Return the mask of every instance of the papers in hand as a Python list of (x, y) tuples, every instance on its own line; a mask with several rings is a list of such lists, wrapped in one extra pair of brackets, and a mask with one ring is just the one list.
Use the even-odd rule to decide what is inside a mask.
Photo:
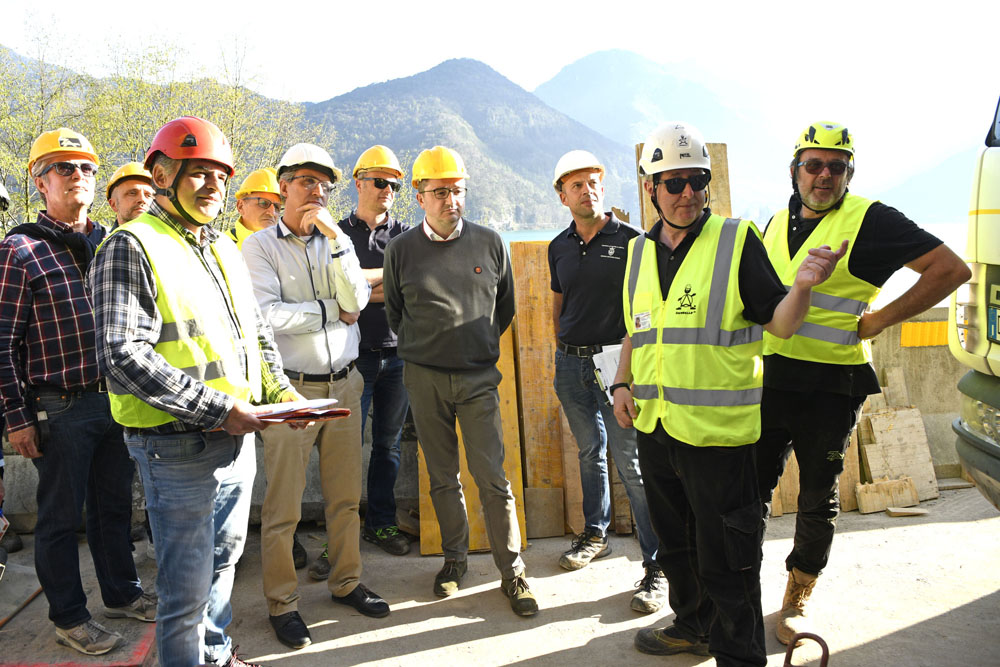
[(274, 423), (326, 421), (350, 416), (350, 409), (333, 407), (339, 402), (335, 399), (313, 399), (257, 406), (254, 411), (257, 417), (263, 421)]
[(614, 379), (617, 373), (622, 346), (619, 345), (603, 346), (602, 351), (596, 354), (592, 357), (595, 368), (595, 373), (599, 386), (606, 394), (609, 400), (609, 404), (613, 404), (613, 398), (608, 388), (614, 383)]

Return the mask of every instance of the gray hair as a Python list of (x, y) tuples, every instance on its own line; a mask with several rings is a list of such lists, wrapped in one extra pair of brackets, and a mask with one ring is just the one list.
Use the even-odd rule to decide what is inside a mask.
[[(154, 169), (158, 166), (165, 172), (168, 177), (176, 175), (182, 163), (182, 160), (173, 159), (161, 152), (158, 152), (155, 157), (152, 165)], [(154, 181), (153, 185), (155, 190), (157, 186)]]

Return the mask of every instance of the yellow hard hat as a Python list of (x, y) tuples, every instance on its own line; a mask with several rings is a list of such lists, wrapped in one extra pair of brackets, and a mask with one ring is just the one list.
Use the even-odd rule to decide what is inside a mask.
[(69, 159), (87, 159), (99, 166), (100, 162), (95, 151), (89, 141), (81, 134), (70, 129), (64, 127), (41, 134), (33, 143), (29, 154), (28, 171), (31, 175), (34, 164), (40, 159), (46, 156), (59, 153)]
[(456, 151), (440, 145), (432, 148), (423, 150), (416, 159), (413, 165), (413, 175), (412, 184), (414, 188), (418, 188), (418, 183), (423, 180), (444, 179), (454, 178), (461, 179), (468, 178), (463, 159)]
[(235, 195), (238, 200), (248, 196), (254, 192), (258, 192), (271, 193), (280, 196), (280, 190), (277, 178), (277, 173), (275, 169), (269, 167), (256, 170), (250, 173), (244, 181)]
[(152, 177), (150, 172), (146, 170), (142, 163), (136, 162), (129, 162), (118, 168), (109, 181), (106, 188), (106, 196), (110, 199), (112, 191), (119, 182), (128, 178), (134, 178), (141, 179), (152, 185)]
[(382, 145), (374, 145), (363, 152), (355, 164), (352, 175), (356, 178), (360, 172), (370, 170), (382, 170), (394, 172), (398, 178), (403, 178), (404, 173), (396, 156), (391, 149)]
[(854, 153), (853, 137), (845, 126), (838, 123), (821, 121), (812, 124), (805, 128), (798, 136), (796, 143), (793, 157), (797, 157), (804, 150), (812, 148), (839, 150), (846, 152), (853, 157)]

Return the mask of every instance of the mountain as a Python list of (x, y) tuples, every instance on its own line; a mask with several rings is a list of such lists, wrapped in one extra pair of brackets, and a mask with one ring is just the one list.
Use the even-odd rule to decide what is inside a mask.
[(559, 157), (568, 150), (580, 148), (592, 151), (609, 167), (605, 183), (608, 203), (638, 212), (633, 149), (608, 138), (557, 111), (481, 62), (469, 59), (453, 59), (413, 76), (366, 86), (323, 102), (306, 105), (306, 119), (337, 131), (337, 144), (333, 149), (335, 161), (350, 167), (365, 148), (378, 142), (394, 149), (407, 172), (419, 151), (439, 143), (455, 149), (463, 156), (470, 175), (467, 208), (470, 218), (506, 228), (560, 226), (569, 218), (551, 187), (552, 172)]

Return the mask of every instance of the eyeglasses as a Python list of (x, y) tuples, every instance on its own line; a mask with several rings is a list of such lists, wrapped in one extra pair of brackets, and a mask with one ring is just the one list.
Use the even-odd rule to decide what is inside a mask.
[(98, 168), (96, 164), (89, 162), (76, 163), (70, 162), (56, 162), (49, 165), (41, 172), (40, 176), (43, 176), (51, 170), (55, 170), (58, 175), (65, 177), (70, 177), (78, 168), (84, 177), (92, 177), (96, 175)]
[(699, 192), (705, 189), (711, 180), (711, 173), (702, 173), (687, 178), (679, 177), (671, 178), (658, 181), (657, 184), (662, 183), (666, 188), (668, 193), (674, 195), (681, 194), (689, 183), (693, 192)]
[(849, 168), (849, 163), (842, 160), (835, 160), (827, 162), (817, 159), (810, 159), (805, 161), (796, 163), (798, 167), (804, 167), (807, 173), (814, 175), (820, 174), (825, 168), (829, 169), (830, 175), (837, 176), (842, 174)]
[(359, 177), (359, 180), (366, 181), (372, 181), (376, 189), (383, 189), (389, 186), (394, 193), (399, 191), (402, 185), (397, 179), (389, 179), (378, 177)]
[(328, 181), (320, 181), (312, 176), (294, 176), (289, 179), (290, 181), (301, 180), (300, 185), (308, 191), (312, 191), (318, 184), (321, 188), (324, 196), (329, 195), (335, 187), (335, 183)]
[(268, 209), (273, 206), (277, 212), (280, 208), (280, 203), (261, 197), (248, 197), (244, 200), (248, 202), (254, 201), (258, 207), (262, 209)]
[(418, 191), (422, 194), (431, 193), (436, 199), (443, 200), (449, 197), (449, 195), (453, 195), (457, 198), (463, 198), (467, 192), (467, 188), (461, 187), (456, 187), (450, 188), (446, 187), (436, 188), (437, 189)]

